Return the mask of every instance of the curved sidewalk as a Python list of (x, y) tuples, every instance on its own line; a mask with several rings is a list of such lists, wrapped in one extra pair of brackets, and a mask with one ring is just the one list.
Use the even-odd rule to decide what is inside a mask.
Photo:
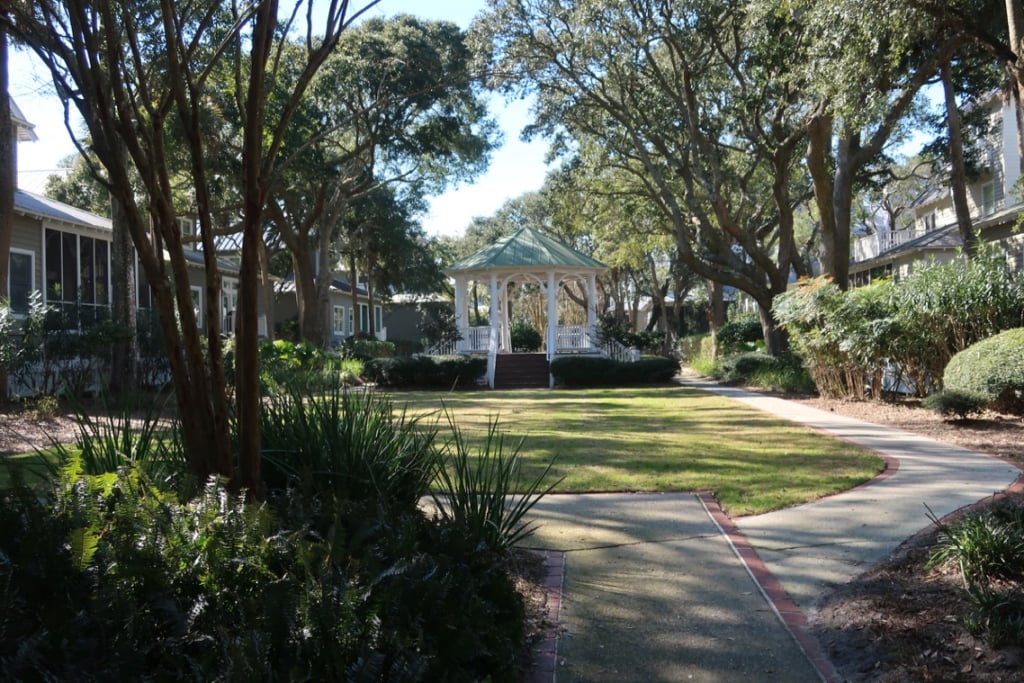
[(883, 455), (889, 463), (886, 473), (865, 486), (810, 504), (736, 520), (725, 518), (710, 499), (692, 493), (553, 495), (542, 500), (531, 517), (542, 525), (533, 539), (544, 548), (565, 551), (564, 594), (561, 601), (560, 634), (553, 674), (556, 681), (630, 681), (759, 682), (832, 680), (832, 670), (804, 630), (805, 615), (829, 587), (849, 580), (890, 554), (899, 544), (928, 525), (928, 507), (938, 518), (1013, 486), (1021, 471), (1002, 460), (893, 429), (843, 417), (784, 400), (688, 378), (682, 384), (733, 398), (753, 407), (833, 434)]

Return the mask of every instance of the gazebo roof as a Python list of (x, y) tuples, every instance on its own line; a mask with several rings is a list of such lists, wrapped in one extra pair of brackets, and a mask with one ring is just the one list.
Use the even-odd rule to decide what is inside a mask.
[(444, 272), (451, 274), (458, 272), (494, 270), (513, 268), (560, 268), (578, 270), (605, 270), (608, 266), (537, 230), (527, 227), (522, 228), (448, 267)]

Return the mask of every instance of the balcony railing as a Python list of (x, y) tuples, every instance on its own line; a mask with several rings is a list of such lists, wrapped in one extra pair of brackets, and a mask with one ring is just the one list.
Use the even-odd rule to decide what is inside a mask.
[(854, 262), (861, 262), (881, 255), (925, 234), (923, 230), (915, 228), (873, 234), (859, 238), (854, 242), (853, 257)]

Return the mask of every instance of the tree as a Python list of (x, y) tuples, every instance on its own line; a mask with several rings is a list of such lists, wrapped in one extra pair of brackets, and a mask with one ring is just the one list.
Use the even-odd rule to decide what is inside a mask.
[(328, 296), (335, 263), (330, 259), (338, 241), (350, 241), (341, 231), (345, 224), (354, 225), (350, 210), (362, 197), (378, 192), (381, 187), (400, 183), (405, 189), (401, 194), (413, 201), (427, 191), (439, 191), (448, 182), (471, 177), (485, 168), (494, 135), (494, 123), (487, 117), (470, 69), (470, 56), (463, 32), (451, 22), (425, 22), (408, 15), (389, 19), (369, 19), (345, 36), (318, 76), (291, 132), (296, 145), (309, 148), (301, 163), (288, 168), (289, 182), (283, 185), (271, 210), (273, 225), (291, 255), (299, 307), (300, 334), (318, 344), (327, 343)]
[(778, 75), (796, 87), (806, 108), (807, 166), (813, 180), (815, 202), (821, 224), (822, 271), (844, 289), (848, 285), (853, 198), (860, 182), (873, 173), (887, 145), (899, 140), (917, 96), (964, 40), (961, 33), (909, 11), (906, 5), (885, 0), (824, 2), (768, 0), (756, 3), (748, 25), (759, 43), (777, 44), (779, 31), (790, 37), (787, 68)]
[(758, 304), (768, 350), (774, 353), (785, 349), (785, 339), (771, 315), (771, 299), (784, 290), (794, 269), (802, 267), (793, 235), (793, 211), (806, 193), (797, 164), (796, 146), (803, 138), (802, 115), (789, 82), (776, 77), (784, 64), (785, 44), (759, 53), (747, 39), (743, 5), (726, 1), (680, 4), (655, 0), (576, 3), (570, 7), (553, 0), (504, 0), (481, 19), (476, 30), (480, 40), (493, 55), (493, 85), (514, 93), (534, 89), (539, 93), (537, 121), (529, 130), (550, 135), (563, 148), (590, 143), (604, 154), (603, 165), (632, 175), (636, 185), (663, 214), (675, 237), (678, 256), (692, 272), (747, 292)]
[[(276, 178), (288, 127), (313, 77), (334, 49), (341, 34), (360, 12), (350, 12), (349, 1), (332, 0), (318, 16), (319, 26), (298, 2), (281, 25), (277, 0), (257, 0), (226, 6), (214, 0), (174, 3), (164, 0), (35, 0), (11, 2), (0, 24), (38, 56), (50, 72), (65, 107), (77, 107), (88, 128), (93, 153), (103, 169), (97, 173), (123, 211), (142, 268), (150, 284), (165, 341), (185, 443), (193, 473), (201, 482), (213, 474), (228, 477), (236, 488), (257, 492), (260, 470), (257, 301), (262, 218)], [(235, 410), (237, 445), (232, 443), (219, 316), (220, 284), (213, 216), (214, 181), (208, 165), (220, 142), (217, 111), (211, 111), (211, 75), (220, 68), (234, 75), (231, 89), (240, 122), (241, 263), (236, 351), (237, 385)], [(184, 142), (179, 151), (188, 166), (189, 189), (195, 200), (196, 228), (206, 271), (206, 353), (193, 307), (178, 208), (174, 205), (171, 157), (174, 128)], [(302, 61), (289, 76), (290, 89), (271, 102), (267, 86), (282, 77), (280, 55), (304, 16)], [(131, 180), (139, 178), (144, 192), (138, 194)]]

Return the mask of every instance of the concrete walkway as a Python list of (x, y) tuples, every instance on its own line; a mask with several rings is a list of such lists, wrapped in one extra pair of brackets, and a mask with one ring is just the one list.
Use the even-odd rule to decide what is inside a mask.
[(928, 507), (939, 518), (1013, 485), (1021, 471), (1004, 461), (908, 433), (847, 418), (783, 400), (688, 378), (684, 384), (733, 398), (761, 410), (825, 431), (882, 454), (890, 464), (885, 474), (872, 483), (814, 503), (732, 521), (721, 514), (710, 497), (690, 493), (557, 495), (544, 498), (533, 512), (541, 526), (533, 540), (537, 546), (566, 552), (559, 639), (553, 675), (557, 681), (634, 681), (757, 682), (834, 680), (834, 673), (804, 629), (806, 615), (829, 587), (849, 580), (889, 555), (900, 543), (928, 525)]

